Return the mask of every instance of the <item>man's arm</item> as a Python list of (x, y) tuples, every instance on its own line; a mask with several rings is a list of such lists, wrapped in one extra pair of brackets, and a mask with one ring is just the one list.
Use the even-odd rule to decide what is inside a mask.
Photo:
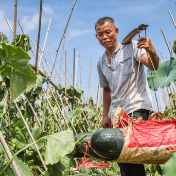
[(103, 90), (103, 117), (101, 123), (102, 127), (105, 128), (109, 128), (110, 121), (108, 115), (110, 107), (111, 101), (111, 89), (108, 87), (104, 87)]
[[(143, 54), (140, 59), (140, 62), (146, 66), (151, 70), (157, 70), (159, 65), (159, 58), (157, 54), (153, 45), (152, 44), (150, 39), (148, 38), (143, 37), (138, 39), (137, 47), (139, 48), (143, 48), (145, 49), (147, 53)], [(151, 61), (152, 59), (152, 63)], [(154, 65), (154, 69), (153, 67)]]

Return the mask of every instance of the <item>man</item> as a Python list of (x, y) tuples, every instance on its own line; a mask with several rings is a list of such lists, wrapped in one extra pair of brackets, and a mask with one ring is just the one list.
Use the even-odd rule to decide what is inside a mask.
[[(144, 65), (151, 70), (157, 69), (159, 64), (159, 58), (149, 38), (141, 37), (138, 41), (133, 41), (128, 44), (124, 45), (117, 41), (117, 36), (119, 32), (119, 28), (116, 28), (115, 23), (113, 19), (109, 17), (104, 17), (100, 19), (95, 23), (96, 37), (100, 43), (106, 50), (102, 57), (98, 61), (97, 68), (98, 70), (100, 86), (103, 88), (103, 117), (101, 122), (102, 128), (109, 128), (110, 121), (108, 114), (111, 108), (111, 122), (113, 119), (113, 115), (115, 111), (118, 107), (122, 107), (127, 114), (131, 115), (133, 110), (133, 118), (137, 118), (142, 115), (143, 120), (148, 120), (149, 111), (153, 110), (152, 104), (152, 100), (149, 88), (144, 70)], [(120, 170), (121, 172), (121, 176), (145, 176), (145, 172), (144, 165), (140, 164), (135, 164), (119, 163)], [(138, 77), (137, 91), (135, 95), (136, 87), (137, 76), (138, 70), (139, 62), (140, 60), (140, 67)], [(128, 89), (129, 79), (130, 81), (130, 86)], [(132, 66), (135, 61), (134, 67)], [(125, 101), (123, 104), (123, 99)]]

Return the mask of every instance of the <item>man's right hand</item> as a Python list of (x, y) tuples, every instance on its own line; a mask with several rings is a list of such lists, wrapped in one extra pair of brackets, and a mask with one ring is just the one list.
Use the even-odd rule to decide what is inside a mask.
[(104, 128), (110, 128), (110, 118), (108, 116), (104, 116), (101, 122), (101, 126)]

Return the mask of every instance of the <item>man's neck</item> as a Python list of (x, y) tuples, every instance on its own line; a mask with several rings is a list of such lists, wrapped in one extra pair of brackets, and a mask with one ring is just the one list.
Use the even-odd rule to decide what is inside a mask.
[(118, 42), (113, 46), (115, 47), (106, 49), (107, 55), (110, 56), (111, 56), (114, 51), (116, 50), (118, 43)]

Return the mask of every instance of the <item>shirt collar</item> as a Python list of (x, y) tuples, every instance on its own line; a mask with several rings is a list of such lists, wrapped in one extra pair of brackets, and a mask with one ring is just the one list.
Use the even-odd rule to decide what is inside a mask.
[[(121, 46), (121, 43), (119, 41), (118, 44), (114, 52), (112, 53), (116, 53), (120, 50)], [(105, 62), (107, 57), (107, 54), (105, 50), (105, 53), (103, 55), (103, 62)]]

